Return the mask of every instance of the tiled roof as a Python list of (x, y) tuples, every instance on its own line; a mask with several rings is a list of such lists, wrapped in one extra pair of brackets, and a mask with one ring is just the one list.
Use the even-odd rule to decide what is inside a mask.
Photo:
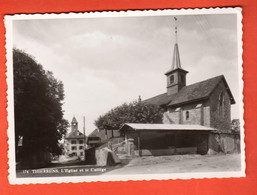
[(122, 131), (128, 128), (130, 129), (137, 130), (184, 130), (182, 131), (191, 130), (208, 131), (212, 131), (217, 130), (213, 128), (200, 125), (182, 124), (152, 124), (134, 123), (125, 123), (120, 129), (120, 131)]
[(218, 84), (220, 82), (223, 80), (231, 100), (231, 104), (234, 104), (235, 102), (231, 92), (223, 75), (219, 75), (221, 76), (214, 77), (210, 79), (190, 85), (183, 87), (178, 93), (168, 96), (167, 93), (162, 94), (146, 100), (142, 101), (143, 102), (149, 104), (153, 104), (161, 106), (162, 105), (167, 105), (171, 106), (175, 105), (179, 105), (199, 100), (203, 99), (207, 99), (211, 94), (215, 88)]
[[(90, 133), (88, 137), (100, 137), (102, 141), (105, 140), (106, 140), (105, 130), (100, 130), (96, 129), (91, 133)], [(119, 137), (120, 135), (120, 134), (119, 130), (113, 130), (113, 137)], [(107, 139), (111, 138), (112, 136), (112, 132), (111, 130), (107, 130)]]
[(77, 130), (75, 131), (71, 131), (66, 137), (66, 139), (72, 139), (85, 138), (84, 134)]
[(101, 135), (98, 129), (96, 129), (87, 136), (89, 137), (100, 137), (101, 139)]

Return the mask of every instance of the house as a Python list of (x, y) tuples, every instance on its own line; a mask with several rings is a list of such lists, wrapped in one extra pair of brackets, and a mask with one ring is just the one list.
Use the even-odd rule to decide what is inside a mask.
[(65, 151), (66, 155), (70, 155), (77, 156), (81, 159), (83, 160), (84, 158), (84, 151), (86, 147), (86, 136), (78, 130), (78, 123), (75, 117), (74, 116), (71, 122), (71, 131), (70, 133), (66, 135), (64, 145), (65, 143)]
[(206, 154), (210, 149), (217, 152), (221, 151), (230, 152), (236, 150), (238, 141), (233, 140), (236, 136), (230, 134), (231, 124), (231, 106), (235, 101), (224, 76), (221, 75), (202, 81), (193, 84), (187, 85), (187, 77), (188, 71), (182, 68), (180, 58), (178, 43), (176, 42), (174, 46), (173, 59), (171, 69), (165, 73), (167, 79), (166, 92), (145, 100), (141, 103), (158, 105), (164, 109), (163, 120), (163, 124), (138, 124), (128, 123), (123, 125), (120, 130), (127, 139), (132, 138), (134, 141), (135, 149), (139, 151), (139, 155), (167, 154), (186, 153), (195, 153)]
[(111, 139), (120, 138), (120, 134), (119, 130), (103, 130), (95, 129), (92, 133), (88, 135), (87, 140), (87, 144), (89, 147), (93, 147), (98, 146), (107, 142)]
[(87, 140), (87, 146), (88, 144), (89, 148), (94, 147), (100, 145), (102, 140), (101, 138), (102, 136), (99, 130), (97, 129), (96, 128), (93, 132), (88, 135)]

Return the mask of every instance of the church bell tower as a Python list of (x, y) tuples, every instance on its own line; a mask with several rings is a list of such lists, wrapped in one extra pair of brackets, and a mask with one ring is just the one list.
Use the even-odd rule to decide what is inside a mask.
[(75, 131), (78, 130), (78, 123), (75, 117), (74, 116), (71, 122), (71, 131)]
[(188, 71), (184, 70), (181, 65), (179, 51), (177, 37), (177, 19), (178, 18), (174, 17), (176, 25), (175, 28), (176, 43), (175, 41), (173, 56), (172, 65), (171, 69), (167, 72), (165, 74), (167, 77), (167, 95), (172, 95), (179, 92), (179, 90), (186, 86), (186, 73), (187, 75)]

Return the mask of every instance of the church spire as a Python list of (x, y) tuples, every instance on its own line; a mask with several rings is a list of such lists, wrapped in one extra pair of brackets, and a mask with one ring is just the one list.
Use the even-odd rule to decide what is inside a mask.
[(175, 39), (174, 50), (173, 54), (172, 65), (171, 69), (167, 72), (165, 74), (167, 77), (167, 94), (170, 95), (177, 93), (186, 85), (186, 74), (188, 73), (186, 70), (182, 69), (179, 52), (178, 45), (178, 40), (177, 36), (178, 32), (177, 23), (177, 19), (178, 18), (174, 17), (175, 21)]
[(181, 65), (179, 52), (178, 45), (178, 41), (177, 32), (178, 34), (177, 25), (177, 19), (178, 18), (174, 17), (175, 21), (175, 42), (173, 56), (172, 65), (172, 69), (170, 70), (174, 70), (178, 68), (182, 68)]

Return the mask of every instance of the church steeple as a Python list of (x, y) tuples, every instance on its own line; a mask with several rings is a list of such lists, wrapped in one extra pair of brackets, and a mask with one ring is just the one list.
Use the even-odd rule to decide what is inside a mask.
[(186, 74), (189, 72), (183, 69), (182, 69), (179, 52), (177, 36), (177, 19), (178, 18), (174, 17), (176, 25), (175, 28), (175, 35), (176, 39), (174, 47), (172, 63), (172, 65), (171, 69), (167, 72), (165, 74), (167, 77), (167, 94), (170, 95), (177, 93), (178, 91), (186, 85)]

